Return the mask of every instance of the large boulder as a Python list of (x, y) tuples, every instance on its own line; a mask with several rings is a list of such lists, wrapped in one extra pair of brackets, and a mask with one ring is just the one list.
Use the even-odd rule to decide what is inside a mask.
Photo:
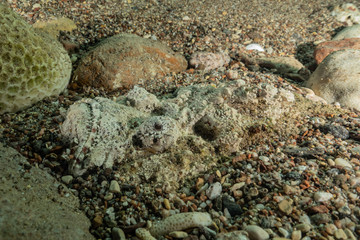
[(360, 24), (356, 24), (358, 25), (352, 25), (354, 26), (347, 27), (342, 30), (337, 34), (336, 35), (332, 40), (340, 40), (348, 38), (360, 38)]
[(316, 46), (315, 50), (314, 51), (314, 57), (316, 61), (317, 64), (320, 64), (326, 56), (335, 51), (346, 49), (359, 49), (360, 51), (360, 38), (347, 38), (345, 39), (339, 40), (327, 41), (323, 42)]
[[(0, 239), (14, 240), (41, 239), (95, 239), (89, 232), (90, 222), (82, 212), (78, 209), (79, 205), (79, 201), (71, 192), (68, 188), (60, 183), (49, 174), (42, 170), (31, 166), (24, 157), (11, 148), (5, 147), (0, 144), (0, 228)], [(62, 188), (62, 192), (58, 191)]]
[(74, 80), (77, 84), (82, 85), (91, 86), (97, 88), (103, 88), (108, 91), (112, 91), (118, 89), (128, 89), (139, 83), (144, 83), (157, 76), (163, 76), (168, 73), (173, 72), (179, 72), (187, 69), (187, 62), (183, 56), (174, 52), (163, 43), (151, 39), (147, 39), (131, 34), (119, 34), (104, 40), (84, 57), (81, 61), (78, 67), (74, 73)]
[(321, 63), (310, 77), (306, 84), (306, 86), (312, 89), (316, 94), (324, 99), (329, 103), (339, 102), (341, 105), (354, 108), (360, 111), (360, 50), (347, 49), (334, 52), (327, 56)]
[(0, 41), (0, 114), (6, 112), (14, 112), (29, 106), (47, 97), (59, 95), (66, 87), (70, 79), (72, 66), (69, 56), (63, 47), (58, 41), (46, 34), (41, 32), (37, 32), (24, 20), (5, 5), (0, 4), (0, 30), (1, 34)]

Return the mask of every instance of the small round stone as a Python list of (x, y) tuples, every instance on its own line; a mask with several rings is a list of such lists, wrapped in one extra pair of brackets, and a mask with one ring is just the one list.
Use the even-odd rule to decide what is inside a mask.
[(256, 225), (250, 225), (245, 228), (245, 229), (249, 235), (250, 240), (265, 240), (269, 239), (269, 234), (262, 228)]

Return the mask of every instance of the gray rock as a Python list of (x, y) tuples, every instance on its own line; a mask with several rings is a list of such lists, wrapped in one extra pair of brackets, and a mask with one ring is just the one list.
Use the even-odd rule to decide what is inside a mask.
[(121, 190), (119, 184), (116, 180), (112, 180), (110, 184), (109, 191), (112, 193), (120, 193)]
[(60, 179), (66, 184), (72, 183), (70, 182), (73, 180), (73, 176), (69, 175), (65, 175), (67, 176), (64, 176)]
[(347, 27), (342, 30), (337, 34), (336, 35), (332, 40), (341, 40), (347, 38), (360, 38), (360, 24), (356, 24), (358, 25), (352, 25), (354, 26)]
[(125, 234), (122, 229), (115, 227), (112, 230), (112, 236), (114, 240), (126, 240), (126, 238)]
[(326, 133), (329, 133), (333, 135), (334, 137), (344, 139), (348, 139), (349, 137), (349, 132), (345, 127), (338, 125), (326, 125), (324, 126), (320, 129)]
[(306, 84), (307, 87), (312, 89), (316, 95), (320, 96), (329, 103), (339, 102), (343, 106), (351, 107), (360, 110), (360, 80), (357, 69), (360, 69), (360, 50), (348, 49), (336, 51), (328, 55), (319, 65), (315, 71), (310, 77)]
[(288, 73), (297, 73), (300, 69), (305, 68), (303, 64), (296, 59), (291, 57), (270, 57), (268, 58), (261, 58), (257, 59), (259, 66), (266, 68), (272, 69), (276, 69), (277, 71), (278, 72), (283, 74)]
[[(1, 218), (0, 231), (0, 238), (9, 240), (14, 239), (80, 239), (95, 239), (89, 232), (90, 222), (82, 212), (78, 209), (79, 205), (79, 201), (71, 192), (68, 188), (60, 183), (46, 172), (38, 168), (33, 167), (29, 169), (28, 161), (13, 149), (4, 147), (0, 144), (0, 183), (0, 200), (1, 204), (0, 213)], [(59, 194), (58, 187), (62, 187), (62, 194)], [(27, 178), (23, 177), (26, 172)]]
[(256, 225), (250, 225), (245, 228), (245, 231), (248, 233), (249, 237), (250, 240), (265, 240), (269, 239), (270, 236), (269, 235), (264, 229)]

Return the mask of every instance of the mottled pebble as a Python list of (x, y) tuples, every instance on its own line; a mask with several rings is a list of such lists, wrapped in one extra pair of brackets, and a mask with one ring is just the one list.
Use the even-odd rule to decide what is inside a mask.
[(245, 230), (249, 235), (250, 240), (265, 240), (269, 239), (269, 234), (262, 228), (256, 225), (250, 225), (245, 228)]
[(250, 239), (246, 236), (248, 235), (247, 232), (243, 231), (234, 231), (232, 232), (224, 233), (220, 233), (216, 235), (216, 240), (248, 240)]
[(116, 180), (112, 180), (110, 184), (109, 191), (113, 193), (120, 193), (120, 188), (119, 184)]

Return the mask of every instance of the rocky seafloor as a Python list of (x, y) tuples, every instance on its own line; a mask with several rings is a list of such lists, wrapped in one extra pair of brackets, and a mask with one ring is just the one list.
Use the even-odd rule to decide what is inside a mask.
[[(213, 99), (220, 95), (228, 105), (239, 111), (239, 116), (247, 116), (243, 122), (235, 122), (238, 117), (216, 112), (205, 121), (214, 121), (211, 129), (200, 126), (192, 132), (193, 126), (184, 120), (185, 128), (179, 130), (180, 147), (167, 146), (163, 158), (158, 158), (151, 147), (146, 155), (133, 155), (125, 161), (115, 164), (110, 168), (92, 168), (80, 176), (74, 174), (68, 160), (73, 158), (77, 151), (63, 136), (60, 129), (65, 127), (66, 112), (73, 103), (84, 98), (89, 102), (106, 102), (105, 98), (121, 101), (128, 93), (124, 91), (108, 93), (98, 89), (77, 88), (71, 83), (65, 93), (56, 98), (50, 98), (20, 112), (0, 115), (0, 141), (5, 145), (14, 148), (29, 160), (30, 167), (43, 169), (65, 184), (80, 201), (80, 209), (91, 222), (90, 233), (97, 239), (122, 239), (122, 230), (127, 239), (136, 239), (135, 230), (146, 226), (146, 221), (155, 221), (180, 212), (208, 212), (215, 224), (209, 227), (186, 229), (182, 233), (164, 235), (168, 239), (341, 239), (358, 239), (360, 235), (360, 209), (359, 205), (360, 185), (360, 123), (359, 112), (334, 105), (324, 105), (304, 98), (303, 84), (266, 69), (253, 69), (242, 63), (239, 57), (248, 43), (258, 43), (266, 49), (266, 56), (294, 56), (312, 72), (316, 66), (312, 56), (314, 43), (330, 39), (344, 24), (331, 17), (331, 9), (343, 1), (316, 2), (307, 0), (299, 1), (145, 1), (6, 1), (31, 23), (55, 16), (64, 16), (74, 20), (78, 27), (73, 33), (61, 33), (60, 38), (78, 43), (79, 48), (73, 57), (78, 58), (101, 39), (123, 32), (154, 38), (165, 43), (188, 59), (192, 53), (199, 51), (227, 51), (231, 58), (230, 64), (214, 70), (206, 71), (192, 70), (159, 78), (142, 87), (162, 102), (172, 102), (178, 104), (181, 91), (195, 91), (198, 95), (183, 101), (201, 109), (201, 103), (196, 102), (197, 97), (208, 94)], [(234, 92), (244, 86), (250, 94), (240, 102), (234, 93), (224, 97), (222, 89), (227, 88)], [(230, 70), (238, 72), (236, 82), (228, 76)], [(229, 141), (235, 131), (241, 141)], [(245, 53), (255, 57), (262, 54), (255, 51)], [(273, 116), (278, 116), (276, 121), (269, 121)], [(140, 159), (148, 157), (149, 163)], [(210, 130), (211, 135), (202, 134)]]

